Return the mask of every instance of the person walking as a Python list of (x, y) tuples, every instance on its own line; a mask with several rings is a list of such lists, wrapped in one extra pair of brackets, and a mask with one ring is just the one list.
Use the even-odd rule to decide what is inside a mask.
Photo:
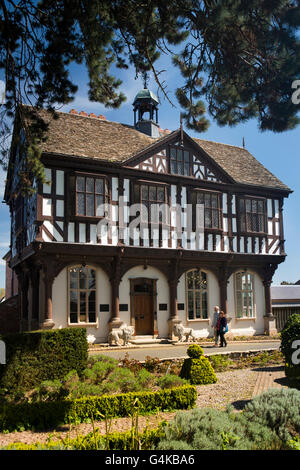
[(218, 306), (215, 306), (214, 309), (213, 320), (211, 325), (214, 329), (215, 346), (219, 346), (218, 345), (219, 332), (217, 326), (220, 315), (220, 310)]
[(227, 346), (227, 342), (225, 338), (225, 335), (228, 330), (227, 319), (225, 313), (222, 311), (221, 310), (218, 324), (220, 337), (220, 347)]

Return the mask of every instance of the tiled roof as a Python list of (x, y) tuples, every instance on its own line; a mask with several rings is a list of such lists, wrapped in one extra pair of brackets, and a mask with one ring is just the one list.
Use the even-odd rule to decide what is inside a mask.
[(291, 190), (283, 183), (261, 164), (252, 154), (242, 147), (233, 146), (221, 143), (213, 142), (195, 138), (193, 140), (223, 168), (235, 181), (244, 184)]
[[(98, 119), (93, 113), (90, 117), (87, 113), (80, 114), (59, 112), (59, 119), (54, 120), (48, 112), (40, 109), (39, 113), (44, 120), (49, 123), (48, 139), (41, 144), (43, 152), (91, 158), (112, 162), (125, 162), (130, 158), (170, 136), (166, 130), (162, 137), (155, 139), (140, 132), (132, 126), (106, 120), (101, 115)], [(237, 183), (280, 189), (290, 191), (290, 189), (263, 166), (244, 148), (193, 138), (196, 143)]]
[(39, 114), (49, 125), (47, 140), (41, 144), (43, 152), (93, 158), (108, 161), (123, 161), (147, 147), (157, 140), (138, 131), (131, 126), (105, 120), (87, 115), (82, 115), (58, 112), (59, 119), (52, 119), (50, 113), (44, 110), (39, 110)]

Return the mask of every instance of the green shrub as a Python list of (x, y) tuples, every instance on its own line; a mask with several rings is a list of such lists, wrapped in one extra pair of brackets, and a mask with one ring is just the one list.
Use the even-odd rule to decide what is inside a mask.
[(141, 369), (137, 374), (137, 376), (136, 378), (138, 382), (142, 388), (146, 388), (150, 387), (153, 383), (154, 379), (153, 375), (145, 369)]
[(208, 357), (209, 360), (214, 370), (214, 371), (221, 372), (229, 370), (235, 363), (233, 360), (224, 355), (220, 354), (221, 355), (212, 355)]
[(42, 429), (53, 428), (63, 423), (76, 422), (85, 422), (92, 419), (103, 419), (103, 417), (119, 417), (130, 416), (136, 409), (135, 405), (138, 400), (139, 414), (144, 414), (177, 409), (185, 409), (192, 408), (195, 404), (197, 396), (197, 391), (193, 386), (187, 385), (186, 386), (154, 392), (140, 392), (112, 395), (89, 396), (76, 399), (62, 399), (57, 401), (15, 404), (7, 403), (0, 407), (0, 431), (7, 430), (12, 431), (20, 429)]
[(91, 383), (95, 384), (99, 384), (109, 376), (111, 372), (115, 370), (117, 366), (116, 362), (104, 361), (106, 360), (102, 361), (99, 360), (92, 365), (91, 368), (88, 368), (83, 371), (83, 375), (84, 379)]
[(286, 365), (285, 370), (286, 376), (295, 379), (300, 379), (300, 364), (293, 364), (292, 356), (295, 351), (292, 347), (294, 340), (300, 340), (300, 314), (292, 314), (288, 319), (281, 333), (281, 349), (284, 356)]
[(181, 412), (177, 413), (173, 421), (169, 422), (165, 428), (165, 438), (162, 439), (157, 447), (160, 450), (250, 450), (279, 449), (282, 447), (282, 443), (274, 431), (258, 423), (253, 423), (245, 419), (242, 414), (233, 413), (231, 410), (223, 411), (217, 410), (210, 408), (194, 409), (188, 412)]
[(176, 387), (187, 384), (187, 381), (183, 379), (176, 375), (171, 374), (167, 374), (159, 378), (157, 381), (158, 386), (162, 389), (166, 389)]
[(117, 367), (119, 363), (120, 362), (116, 359), (100, 354), (96, 354), (98, 355), (93, 355), (89, 356), (88, 360), (87, 367), (93, 367), (96, 363), (100, 362), (109, 364), (115, 367)]
[(79, 382), (71, 388), (69, 389), (68, 394), (68, 398), (73, 399), (89, 396), (99, 396), (103, 395), (104, 391), (102, 386), (100, 385), (86, 383), (82, 382)]
[(56, 400), (61, 397), (63, 393), (62, 392), (63, 387), (62, 386), (62, 382), (56, 379), (52, 381), (48, 380), (49, 381), (44, 381), (37, 387), (32, 395), (32, 400), (37, 401), (52, 401)]
[(188, 348), (187, 352), (190, 357), (187, 359), (185, 359), (180, 373), (181, 378), (189, 380), (193, 384), (198, 384), (200, 385), (216, 383), (217, 379), (213, 368), (208, 358), (203, 355), (203, 351), (201, 347), (197, 345), (192, 345)]
[(190, 358), (195, 359), (199, 359), (203, 354), (203, 350), (200, 346), (196, 344), (191, 344), (187, 350), (187, 354)]
[(38, 386), (43, 380), (49, 380), (62, 379), (69, 371), (74, 370), (80, 375), (87, 366), (88, 354), (88, 345), (86, 335), (86, 330), (82, 328), (64, 328), (66, 329), (49, 330), (8, 335), (0, 337), (6, 343), (6, 365), (0, 365), (0, 387), (5, 393), (13, 395), (16, 390), (21, 390), (26, 391)]
[(109, 382), (114, 385), (116, 391), (120, 391), (123, 393), (138, 391), (142, 388), (140, 384), (132, 371), (126, 368), (117, 368), (110, 374), (109, 378)]
[(278, 436), (282, 441), (286, 442), (291, 439), (296, 435), (300, 436), (300, 391), (293, 389), (285, 389), (283, 388), (270, 390), (254, 398), (245, 408), (244, 415), (246, 419), (253, 422), (257, 422), (262, 425), (266, 426), (275, 431)]

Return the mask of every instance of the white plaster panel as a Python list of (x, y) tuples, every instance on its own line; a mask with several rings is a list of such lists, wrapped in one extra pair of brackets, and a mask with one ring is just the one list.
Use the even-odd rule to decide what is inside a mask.
[(56, 194), (59, 195), (63, 196), (64, 194), (64, 171), (58, 170), (56, 172)]
[(43, 198), (42, 211), (42, 215), (45, 216), (51, 216), (52, 214), (52, 200), (49, 198)]

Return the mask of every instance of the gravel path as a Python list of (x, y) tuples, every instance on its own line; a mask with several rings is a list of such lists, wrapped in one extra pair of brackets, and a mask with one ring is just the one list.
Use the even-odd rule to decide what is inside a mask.
[[(198, 395), (196, 407), (212, 407), (220, 409), (225, 409), (228, 404), (231, 404), (238, 410), (242, 409), (246, 402), (251, 398), (258, 375), (257, 371), (249, 369), (240, 369), (216, 374), (218, 379), (217, 384), (197, 386)], [(0, 433), (0, 448), (14, 442), (20, 442), (28, 444), (35, 442), (46, 442), (50, 435), (55, 433), (25, 431), (6, 434)], [(147, 426), (150, 428), (156, 427), (160, 421), (172, 419), (176, 412), (163, 412), (158, 414), (144, 417), (139, 417), (139, 429), (141, 430)], [(62, 427), (56, 430), (55, 435), (65, 438), (69, 435), (74, 438), (79, 434), (84, 435), (92, 431), (92, 425), (83, 423), (70, 430), (68, 425)], [(112, 420), (110, 432), (122, 432), (130, 429), (132, 425), (132, 418), (121, 418)], [(105, 422), (97, 422), (94, 427), (99, 428), (101, 433), (105, 434)]]

